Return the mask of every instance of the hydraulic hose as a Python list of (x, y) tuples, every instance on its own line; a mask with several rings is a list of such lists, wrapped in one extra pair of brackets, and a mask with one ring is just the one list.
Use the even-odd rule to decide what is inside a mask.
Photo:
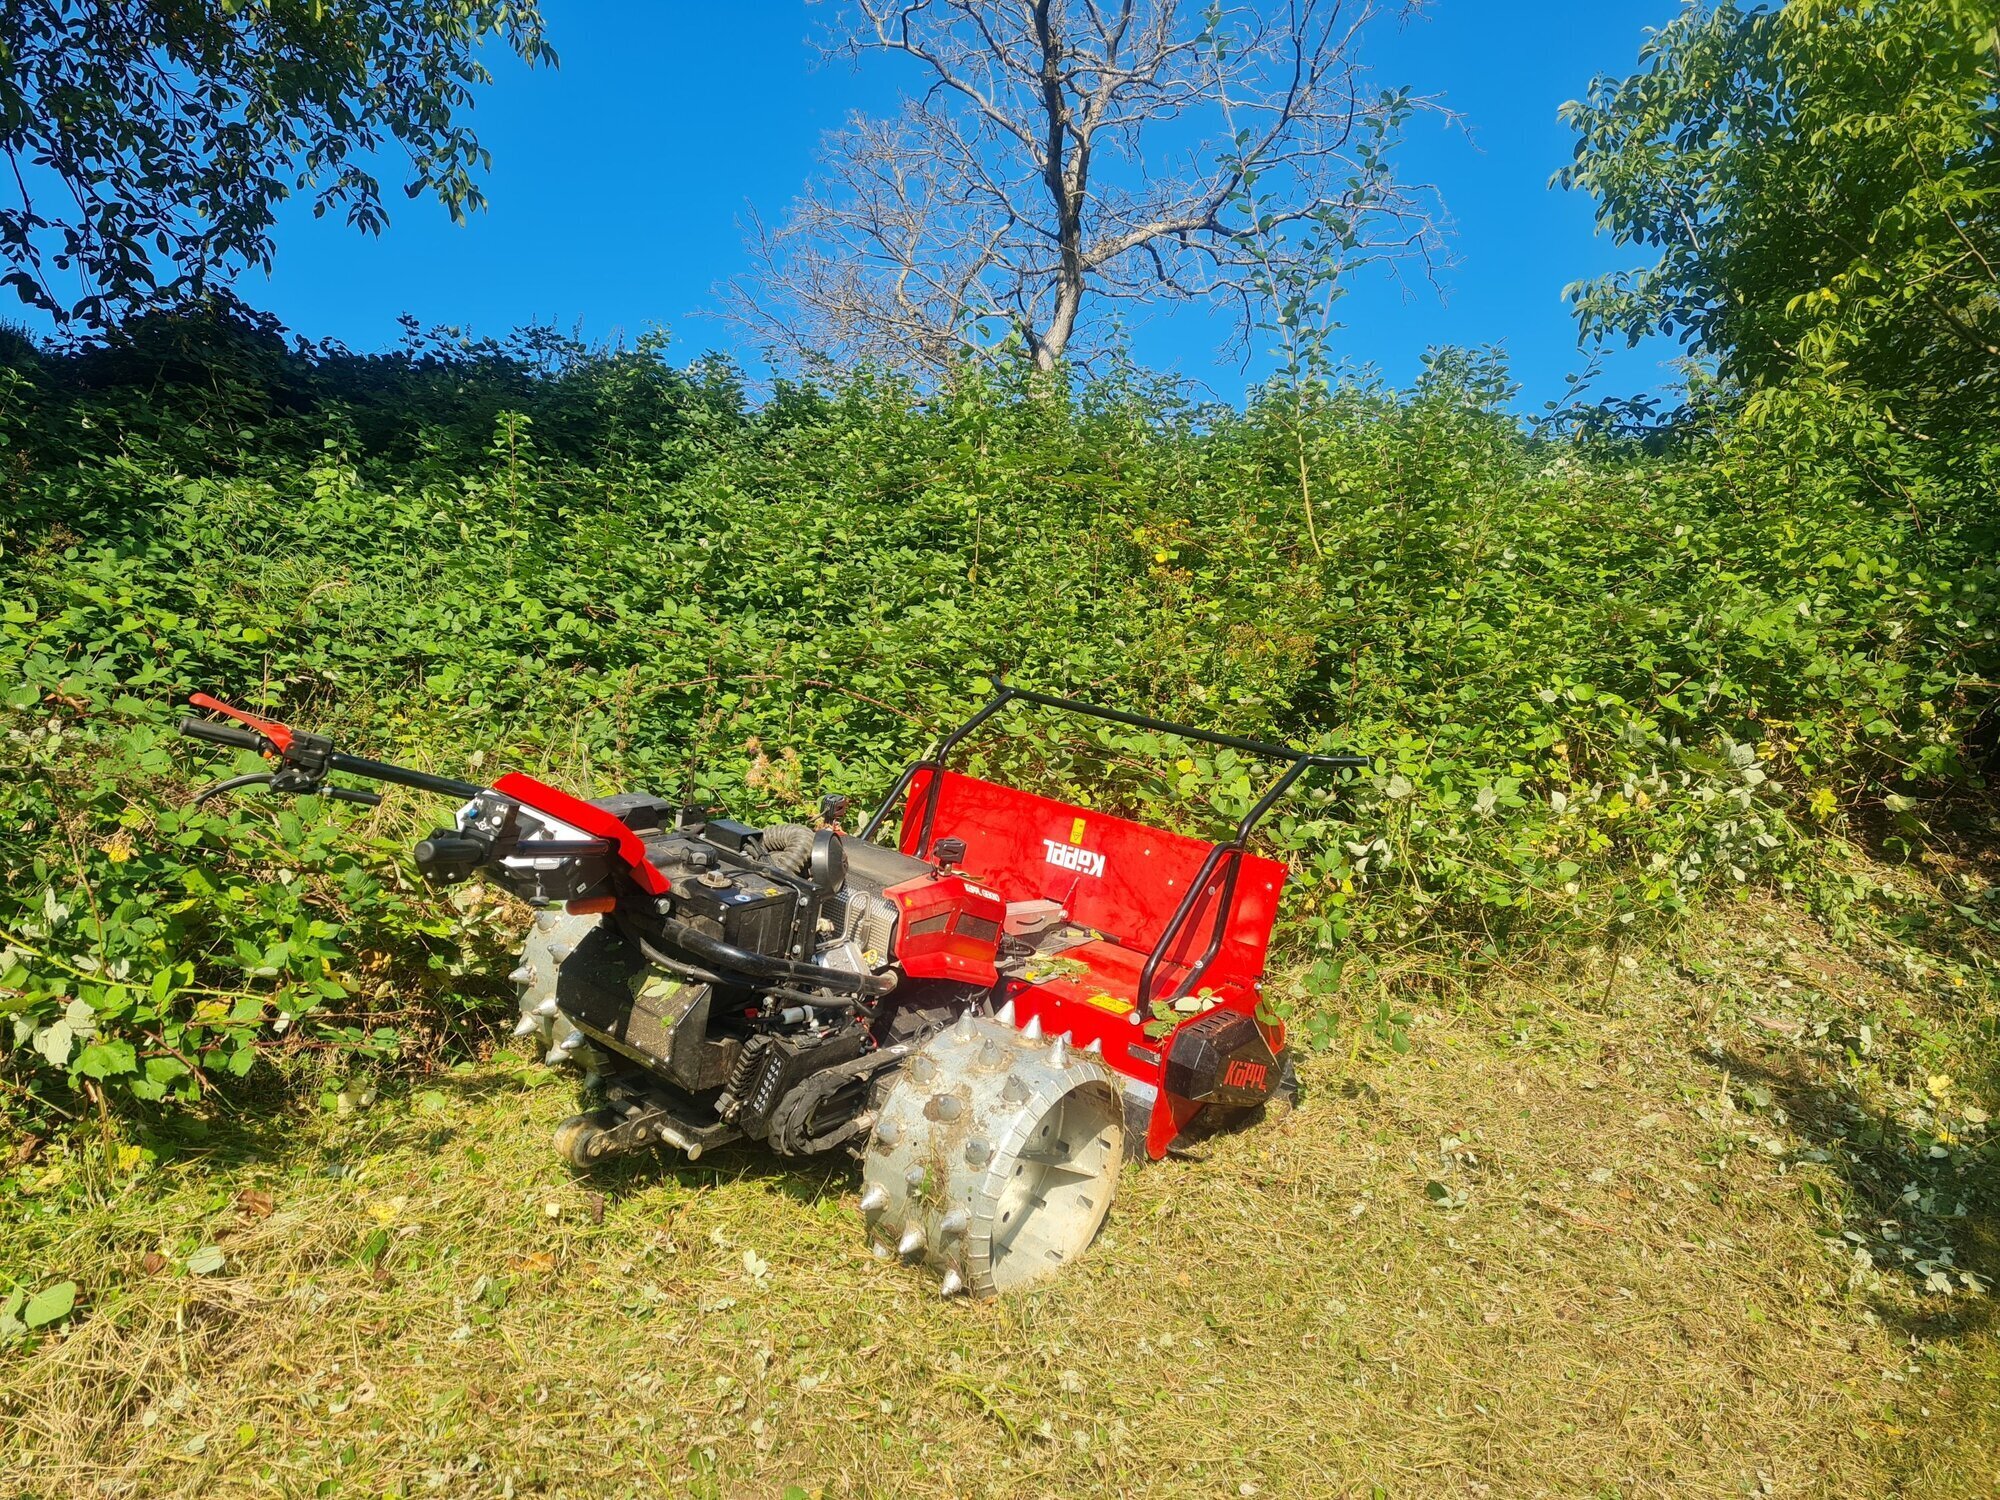
[(759, 979), (815, 986), (841, 993), (873, 997), (885, 995), (895, 987), (894, 976), (864, 974), (753, 952), (696, 930), (682, 923), (669, 922), (661, 936), (667, 946), (680, 949), (710, 968), (746, 974)]

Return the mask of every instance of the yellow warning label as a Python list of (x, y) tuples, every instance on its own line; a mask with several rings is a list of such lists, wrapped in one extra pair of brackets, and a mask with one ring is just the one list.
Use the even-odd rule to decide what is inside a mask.
[(1129, 1012), (1134, 1008), (1131, 1002), (1105, 993), (1098, 993), (1086, 997), (1089, 1004), (1116, 1014), (1123, 1014)]
[(1085, 827), (1085, 819), (1079, 816), (1073, 820), (1070, 836), (1068, 842), (1079, 847), (1083, 842)]

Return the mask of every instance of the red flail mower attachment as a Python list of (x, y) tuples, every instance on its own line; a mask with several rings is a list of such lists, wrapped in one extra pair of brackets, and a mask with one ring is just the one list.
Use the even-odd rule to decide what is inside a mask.
[[(1255, 1107), (1278, 1085), (1285, 1027), (1261, 1005), (1266, 955), (1287, 870), (1281, 863), (1248, 850), (1254, 829), (1301, 777), (1316, 767), (1363, 766), (1363, 757), (1318, 755), (1005, 686), (982, 710), (908, 771), (863, 834), (872, 836), (900, 797), (904, 800), (899, 847), (912, 856), (950, 842), (961, 872), (1002, 899), (1008, 936), (1031, 944), (1039, 960), (998, 985), (999, 1013), (1035, 1036), (1068, 1036), (1075, 1046), (1098, 1053), (1125, 1081), (1127, 1121), (1143, 1125), (1143, 1152), (1156, 1160), (1206, 1106)], [(1213, 844), (950, 771), (945, 760), (960, 741), (1014, 702), (1065, 710), (1279, 761), (1287, 767), (1241, 821), (1232, 840)], [(1170, 1023), (1155, 1020), (1156, 1007), (1175, 1017)]]
[[(190, 703), (235, 722), (185, 719), (183, 733), (272, 759), (273, 770), (228, 779), (199, 795), (253, 786), (375, 805), (377, 794), (331, 783), (334, 773), (445, 795), (460, 803), (453, 819), (414, 846), (417, 869), (439, 886), (479, 876), (539, 908), (512, 976), (521, 1007), (515, 1037), (536, 1040), (548, 1063), (580, 1066), (595, 1105), (558, 1128), (557, 1147), (580, 1170), (618, 1153), (669, 1146), (689, 1157), (742, 1140), (795, 1157), (846, 1149), (862, 1158), (861, 1212), (876, 1253), (932, 1268), (945, 1295), (998, 1293), (1043, 1276), (1084, 1251), (1104, 1219), (1125, 1154), (1159, 1157), (1207, 1110), (1247, 1114), (1284, 1089), (1289, 1067), (1284, 1027), (1260, 1001), (1267, 951), (1286, 869), (1248, 848), (1256, 826), (1309, 770), (1366, 764), (1360, 757), (1317, 755), (1007, 686), (905, 773), (858, 837), (843, 832), (846, 798), (826, 798), (818, 823), (758, 827), (639, 791), (586, 800), (516, 772), (485, 786), (350, 755), (327, 740), (197, 694)], [(1272, 758), (1285, 767), (1224, 843), (1205, 842), (969, 776), (948, 767), (953, 750), (1005, 709), (1025, 703)], [(896, 821), (895, 847), (876, 841)]]

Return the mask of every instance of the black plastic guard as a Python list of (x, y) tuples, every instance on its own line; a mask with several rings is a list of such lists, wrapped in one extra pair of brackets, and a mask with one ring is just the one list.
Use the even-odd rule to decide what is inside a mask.
[(1261, 1104), (1269, 1095), (1277, 1077), (1276, 1059), (1254, 1018), (1241, 1012), (1215, 1009), (1182, 1027), (1174, 1036), (1164, 1069), (1165, 1090), (1178, 1098), (1195, 1102), (1250, 1106)]

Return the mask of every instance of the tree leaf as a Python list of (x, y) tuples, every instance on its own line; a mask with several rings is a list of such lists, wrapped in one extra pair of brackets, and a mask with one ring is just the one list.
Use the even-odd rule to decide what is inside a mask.
[(84, 1048), (76, 1059), (75, 1071), (90, 1078), (102, 1080), (108, 1077), (135, 1072), (137, 1063), (133, 1047), (128, 1043), (120, 1041), (94, 1043)]

